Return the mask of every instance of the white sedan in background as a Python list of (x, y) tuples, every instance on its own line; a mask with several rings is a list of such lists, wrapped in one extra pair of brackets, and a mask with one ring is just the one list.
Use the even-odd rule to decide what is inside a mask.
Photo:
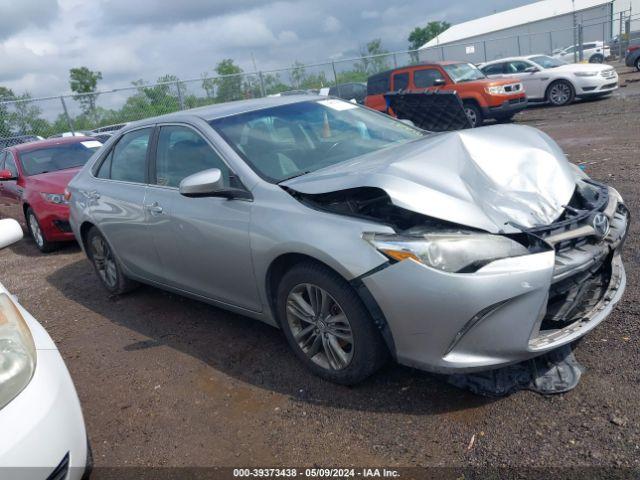
[(592, 64), (569, 64), (545, 55), (533, 55), (528, 56), (504, 58), (482, 64), (478, 67), (488, 78), (505, 77), (517, 79), (523, 83), (529, 101), (547, 101), (553, 105), (558, 106), (566, 105), (578, 98), (594, 97), (607, 95), (618, 89), (618, 75), (614, 68), (608, 65)]
[[(27, 480), (48, 478), (76, 480), (84, 476), (90, 459), (84, 422), (78, 397), (68, 371), (53, 341), (42, 326), (30, 315), (0, 283), (0, 478)], [(14, 219), (0, 220), (0, 249), (20, 240), (23, 234), (20, 226)]]
[[(587, 42), (582, 44), (582, 56), (583, 60), (592, 63), (603, 63), (611, 54), (610, 48), (601, 41), (596, 41), (592, 42)], [(569, 63), (580, 61), (580, 45), (574, 45), (554, 52), (553, 57)]]

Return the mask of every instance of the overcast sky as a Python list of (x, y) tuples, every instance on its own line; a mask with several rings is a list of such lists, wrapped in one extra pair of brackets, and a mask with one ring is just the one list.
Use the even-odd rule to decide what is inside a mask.
[(374, 38), (381, 38), (387, 50), (406, 49), (409, 31), (432, 20), (445, 20), (455, 23), (528, 3), (532, 0), (404, 0), (396, 2), (388, 0), (310, 0), (269, 2), (252, 0), (0, 0), (0, 84), (12, 88), (17, 94), (27, 90), (35, 96), (52, 95), (68, 92), (68, 69), (79, 66), (101, 71), (104, 78), (99, 87), (104, 89), (130, 85), (131, 80), (141, 79), (152, 81), (164, 74), (174, 74), (184, 79), (198, 77), (205, 71), (211, 71), (222, 58), (233, 58), (245, 70), (252, 70), (251, 53), (255, 56), (258, 69), (264, 70), (289, 66), (295, 59), (307, 63), (355, 56), (360, 46)]

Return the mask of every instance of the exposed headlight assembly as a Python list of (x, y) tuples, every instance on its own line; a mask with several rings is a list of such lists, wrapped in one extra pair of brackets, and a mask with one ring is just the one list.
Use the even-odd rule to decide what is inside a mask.
[(453, 273), (462, 273), (475, 271), (490, 262), (499, 259), (525, 255), (529, 253), (526, 247), (515, 241), (505, 236), (463, 231), (453, 231), (449, 232), (433, 232), (416, 235), (401, 235), (370, 233), (364, 233), (363, 238), (390, 259), (397, 261), (411, 259), (435, 269)]
[(64, 194), (63, 194), (41, 193), (42, 197), (47, 201), (51, 203), (57, 204), (64, 205), (68, 204), (68, 200), (66, 199)]
[(4, 293), (0, 293), (0, 409), (6, 405), (22, 391), (29, 383), (35, 370), (36, 362), (36, 350), (32, 335), (22, 315), (10, 297)]

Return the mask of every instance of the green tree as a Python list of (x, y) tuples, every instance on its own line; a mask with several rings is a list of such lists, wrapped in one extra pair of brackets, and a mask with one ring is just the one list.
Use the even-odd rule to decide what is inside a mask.
[(69, 73), (70, 75), (70, 89), (78, 95), (73, 96), (80, 104), (84, 114), (88, 116), (93, 115), (95, 111), (95, 104), (98, 94), (93, 93), (96, 91), (98, 81), (102, 79), (102, 73), (98, 71), (92, 71), (85, 66), (77, 68), (72, 68)]
[(12, 90), (5, 87), (0, 86), (0, 137), (4, 137), (11, 136), (11, 127), (9, 115), (9, 108), (7, 104), (3, 104), (2, 102), (10, 101), (15, 99), (15, 96)]
[(216, 65), (215, 70), (218, 77), (214, 79), (216, 90), (216, 101), (223, 102), (238, 100), (243, 97), (243, 79), (241, 73), (244, 71), (234, 63), (233, 59), (224, 59)]
[(360, 48), (361, 61), (356, 63), (354, 66), (355, 71), (367, 76), (388, 69), (387, 56), (388, 50), (383, 49), (381, 39), (374, 39), (369, 42), (363, 47)]
[(31, 100), (31, 96), (27, 91), (25, 93), (15, 98), (14, 111), (8, 114), (9, 123), (13, 133), (19, 135), (32, 134), (36, 135), (45, 134), (49, 131), (49, 126), (48, 122), (40, 117), (42, 110), (36, 103)]
[[(424, 27), (415, 27), (408, 37), (409, 47), (410, 50), (417, 50), (429, 41), (437, 36), (441, 33), (450, 28), (450, 23), (443, 21), (431, 21)], [(411, 52), (411, 56), (414, 63), (418, 61), (418, 56), (417, 52)]]

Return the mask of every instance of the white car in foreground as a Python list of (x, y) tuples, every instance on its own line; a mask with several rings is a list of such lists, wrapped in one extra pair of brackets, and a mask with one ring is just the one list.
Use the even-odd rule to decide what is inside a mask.
[(504, 58), (482, 64), (478, 67), (488, 78), (507, 77), (520, 80), (524, 85), (527, 96), (530, 101), (547, 101), (553, 105), (560, 106), (569, 104), (576, 98), (583, 98), (607, 95), (618, 89), (618, 75), (614, 68), (609, 65), (591, 64), (569, 64), (545, 55), (532, 55), (528, 56)]
[[(30, 315), (0, 283), (0, 478), (28, 480), (49, 478), (76, 480), (83, 477), (90, 457), (84, 422), (78, 397), (66, 366), (53, 341), (42, 326)], [(0, 249), (22, 239), (22, 229), (14, 219), (0, 220)]]

